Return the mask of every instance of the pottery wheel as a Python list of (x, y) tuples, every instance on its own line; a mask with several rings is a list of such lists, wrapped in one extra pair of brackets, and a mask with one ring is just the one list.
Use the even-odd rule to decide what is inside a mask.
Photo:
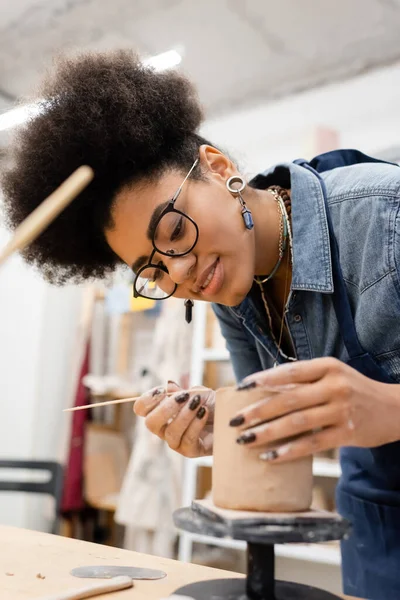
[(196, 600), (340, 600), (337, 596), (316, 588), (294, 583), (275, 580), (275, 566), (274, 543), (314, 543), (341, 539), (350, 533), (350, 523), (336, 514), (318, 512), (277, 514), (269, 513), (242, 513), (238, 511), (222, 511), (214, 507), (210, 501), (195, 501), (191, 507), (179, 509), (174, 514), (175, 525), (179, 528), (190, 532), (208, 536), (243, 540), (247, 542), (248, 569), (246, 578), (227, 579), (199, 582), (182, 587), (174, 593), (188, 596)]

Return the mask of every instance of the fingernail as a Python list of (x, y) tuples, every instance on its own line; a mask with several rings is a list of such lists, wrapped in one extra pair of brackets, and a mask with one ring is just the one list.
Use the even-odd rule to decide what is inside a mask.
[(248, 390), (256, 387), (257, 386), (257, 382), (256, 381), (252, 381), (248, 383), (244, 382), (239, 383), (236, 389), (238, 391)]
[(193, 411), (197, 409), (200, 403), (201, 399), (200, 395), (195, 395), (189, 404), (189, 409)]
[(236, 427), (242, 425), (245, 421), (245, 420), (244, 416), (240, 415), (235, 417), (229, 422), (229, 425), (232, 427)]
[(198, 419), (202, 419), (204, 416), (206, 412), (206, 410), (202, 405), (197, 412), (196, 416)]
[(279, 456), (277, 451), (275, 450), (270, 450), (272, 451), (268, 451), (261, 454), (259, 456), (260, 459), (266, 461), (270, 461), (275, 460)]
[(182, 404), (188, 400), (190, 395), (188, 392), (184, 392), (180, 394), (176, 396), (175, 395), (175, 400), (178, 404)]
[(178, 387), (180, 387), (179, 384), (178, 384), (172, 380), (168, 380), (168, 382), (166, 383), (173, 385), (174, 385)]
[(161, 394), (165, 393), (165, 389), (164, 387), (160, 387), (158, 388), (157, 388), (153, 391), (152, 396), (154, 397)]
[(236, 441), (239, 445), (242, 445), (251, 443), (255, 441), (256, 439), (256, 434), (252, 432), (250, 433), (245, 433), (239, 437)]

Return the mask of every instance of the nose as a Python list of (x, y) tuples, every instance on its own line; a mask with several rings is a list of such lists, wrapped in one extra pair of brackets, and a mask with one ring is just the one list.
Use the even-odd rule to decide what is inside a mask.
[(184, 256), (170, 257), (164, 257), (166, 265), (168, 269), (169, 274), (172, 281), (178, 285), (182, 284), (189, 279), (193, 271), (196, 262), (196, 258), (191, 251), (190, 253)]

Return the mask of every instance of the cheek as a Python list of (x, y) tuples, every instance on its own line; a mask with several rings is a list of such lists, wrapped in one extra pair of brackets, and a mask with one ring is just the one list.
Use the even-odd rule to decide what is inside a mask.
[(197, 223), (199, 230), (199, 246), (202, 250), (209, 251), (227, 251), (230, 253), (236, 253), (238, 249), (238, 243), (243, 243), (241, 239), (244, 228), (242, 218), (240, 212), (240, 207), (236, 207), (234, 198), (232, 199), (233, 209), (230, 202), (222, 205), (215, 201), (214, 206), (206, 205), (203, 212), (197, 216)]

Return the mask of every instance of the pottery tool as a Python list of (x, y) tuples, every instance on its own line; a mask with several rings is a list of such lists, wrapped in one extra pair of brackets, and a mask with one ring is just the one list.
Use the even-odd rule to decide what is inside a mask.
[[(85, 405), (64, 409), (63, 408), (63, 412), (73, 412), (86, 409), (90, 409), (96, 407), (105, 406), (130, 402), (134, 402), (143, 396), (137, 396), (135, 397), (131, 397), (123, 398), (101, 402), (96, 403), (92, 403)], [(275, 393), (277, 394), (281, 392), (286, 390), (289, 386), (278, 386), (271, 388), (267, 386), (263, 386), (262, 390), (265, 392)], [(165, 395), (169, 396), (177, 392), (169, 392)]]
[(86, 186), (90, 183), (94, 176), (93, 170), (88, 166), (83, 165), (74, 172), (23, 221), (16, 229), (12, 237), (0, 254), (0, 265), (4, 263), (12, 254), (23, 249), (39, 236), (73, 199), (77, 197)]
[(129, 577), (133, 580), (154, 580), (161, 579), (166, 577), (166, 573), (160, 570), (150, 569), (131, 566), (122, 566), (118, 565), (108, 566), (101, 565), (97, 566), (83, 566), (72, 569), (71, 575), (81, 578), (89, 578), (108, 579), (119, 576)]
[[(141, 395), (136, 397), (131, 397), (108, 401), (93, 403), (85, 405), (73, 407), (71, 408), (63, 409), (63, 412), (73, 412), (86, 409), (117, 404), (133, 402), (143, 397)], [(166, 393), (167, 396), (171, 396), (171, 395), (176, 392)]]
[(88, 585), (79, 589), (65, 591), (38, 599), (39, 600), (84, 600), (84, 599), (121, 590), (127, 589), (133, 587), (133, 580), (129, 577), (116, 577), (106, 582), (104, 582)]

